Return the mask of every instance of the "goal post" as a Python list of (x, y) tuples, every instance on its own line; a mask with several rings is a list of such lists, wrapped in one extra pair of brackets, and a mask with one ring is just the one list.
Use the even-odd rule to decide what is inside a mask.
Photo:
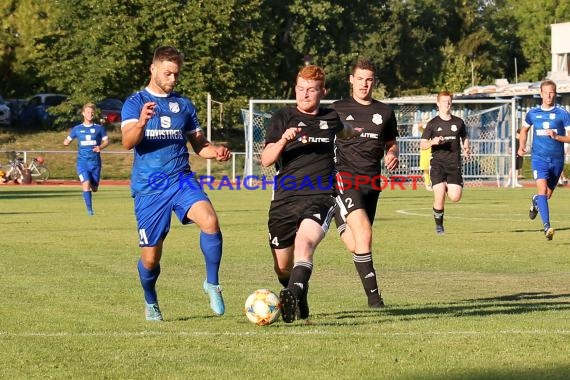
[[(512, 177), (516, 176), (515, 170), (508, 170), (515, 167), (516, 162), (515, 139), (520, 116), (516, 111), (516, 99), (462, 99), (458, 98), (453, 100), (452, 113), (465, 121), (467, 132), (471, 147), (471, 155), (463, 159), (463, 175), (466, 185), (477, 186), (484, 184), (500, 185), (508, 180), (509, 172)], [(419, 165), (421, 126), (438, 114), (434, 98), (429, 99), (395, 99), (381, 100), (393, 108), (397, 119), (399, 136), (397, 140), (400, 151), (400, 169), (389, 173), (382, 167), (382, 175), (417, 176), (422, 174)], [(244, 172), (244, 178), (271, 177), (275, 175), (275, 167), (261, 168), (260, 158), (265, 142), (265, 132), (272, 113), (285, 106), (295, 104), (295, 100), (250, 99), (248, 109), (242, 109), (246, 146), (246, 156)], [(324, 100), (320, 103), (325, 106), (334, 100)], [(511, 178), (510, 184), (516, 184), (516, 178)]]

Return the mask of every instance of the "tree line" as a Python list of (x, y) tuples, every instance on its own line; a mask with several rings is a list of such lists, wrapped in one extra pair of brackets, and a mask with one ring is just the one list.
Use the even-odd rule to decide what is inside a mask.
[(550, 23), (570, 22), (570, 2), (565, 0), (226, 0), (52, 0), (0, 0), (0, 95), (6, 98), (22, 98), (41, 92), (67, 93), (71, 100), (57, 108), (59, 127), (69, 127), (70, 120), (77, 118), (77, 108), (85, 102), (110, 97), (125, 98), (148, 83), (148, 70), (153, 50), (160, 45), (173, 45), (185, 53), (185, 61), (177, 89), (197, 103), (204, 121), (206, 93), (224, 104), (226, 125), (241, 124), (239, 109), (245, 107), (249, 98), (291, 98), (293, 80), (300, 66), (308, 63), (322, 65), (327, 73), (328, 99), (342, 98), (349, 95), (348, 72), (353, 61), (359, 55), (370, 57), (377, 65), (379, 86), (375, 95), (379, 98), (432, 93), (442, 89), (458, 92), (473, 84), (488, 84), (499, 78), (507, 78), (510, 82), (543, 80), (551, 66)]

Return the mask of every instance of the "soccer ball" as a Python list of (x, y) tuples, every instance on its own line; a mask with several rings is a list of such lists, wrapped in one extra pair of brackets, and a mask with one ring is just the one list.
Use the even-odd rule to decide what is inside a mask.
[(258, 289), (248, 296), (245, 302), (245, 313), (249, 321), (257, 325), (269, 325), (276, 321), (280, 315), (281, 307), (279, 297), (269, 289)]

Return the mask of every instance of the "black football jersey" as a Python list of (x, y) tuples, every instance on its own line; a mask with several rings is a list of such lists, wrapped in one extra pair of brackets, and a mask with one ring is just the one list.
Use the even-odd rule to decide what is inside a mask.
[(361, 134), (357, 137), (348, 140), (336, 139), (336, 144), (335, 158), (337, 170), (360, 175), (377, 176), (381, 170), (381, 160), (384, 155), (386, 141), (395, 141), (398, 135), (396, 118), (393, 109), (388, 105), (374, 99), (370, 105), (363, 105), (357, 102), (352, 97), (334, 102), (330, 107), (337, 111), (343, 123), (349, 124), (356, 128), (362, 128)]
[(421, 138), (428, 140), (442, 136), (444, 137), (445, 143), (431, 146), (432, 164), (435, 163), (452, 166), (459, 166), (461, 163), (461, 141), (467, 137), (466, 125), (462, 119), (453, 115), (449, 121), (443, 120), (438, 115), (428, 122)]
[(296, 195), (323, 194), (334, 194), (334, 176), (335, 172), (334, 157), (334, 139), (337, 132), (341, 130), (343, 126), (336, 111), (326, 108), (320, 108), (317, 115), (304, 114), (295, 107), (286, 107), (273, 114), (266, 133), (266, 144), (279, 141), (286, 129), (293, 127), (302, 128), (295, 140), (288, 143), (275, 164), (277, 172), (274, 188), (274, 200), (280, 199)]

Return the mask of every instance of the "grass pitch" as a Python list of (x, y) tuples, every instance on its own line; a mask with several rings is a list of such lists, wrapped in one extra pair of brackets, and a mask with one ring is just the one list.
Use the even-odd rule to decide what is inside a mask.
[(221, 275), (227, 314), (215, 318), (200, 287), (205, 275), (196, 226), (180, 226), (176, 220), (166, 241), (158, 292), (165, 323), (151, 323), (144, 321), (143, 300), (136, 270), (138, 255), (136, 227), (128, 187), (103, 187), (94, 197), (95, 217), (87, 217), (79, 186), (0, 186), (0, 258), (2, 293), (0, 312), (1, 378), (229, 379), (564, 379), (570, 372), (570, 189), (557, 189), (550, 203), (552, 224), (557, 231), (553, 241), (546, 242), (538, 220), (528, 220), (528, 205), (533, 189), (466, 188), (462, 202), (446, 204), (446, 235), (436, 237), (431, 212), (431, 194), (422, 190), (384, 191), (374, 226), (374, 257), (387, 309), (369, 310), (349, 253), (344, 250), (334, 228), (317, 250), (310, 294), (312, 324), (278, 322), (261, 328), (248, 322), (243, 312), (244, 299), (256, 288), (266, 287), (279, 291), (266, 238), (266, 221), (270, 195), (268, 191), (209, 191), (224, 232), (224, 253)]

